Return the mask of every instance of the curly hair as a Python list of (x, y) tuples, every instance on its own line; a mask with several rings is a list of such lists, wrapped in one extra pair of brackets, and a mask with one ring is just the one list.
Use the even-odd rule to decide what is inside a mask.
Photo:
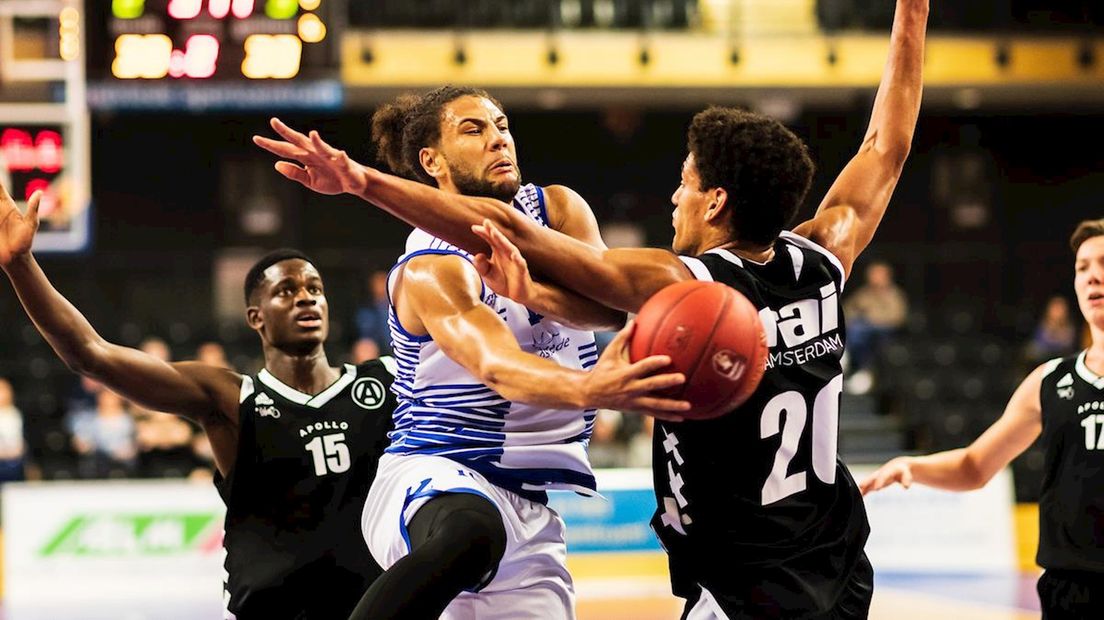
[(761, 245), (770, 245), (795, 216), (809, 189), (815, 168), (806, 146), (798, 137), (776, 120), (749, 111), (731, 108), (711, 107), (693, 117), (688, 133), (688, 150), (694, 155), (702, 189), (723, 188), (728, 194), (732, 231), (735, 238)]
[(1104, 236), (1104, 219), (1093, 219), (1080, 222), (1073, 233), (1070, 239), (1070, 246), (1075, 255), (1082, 244), (1089, 239), (1099, 236)]
[(419, 154), (422, 148), (435, 145), (440, 141), (442, 113), (445, 107), (454, 100), (467, 96), (481, 97), (489, 100), (502, 110), (502, 105), (484, 90), (472, 87), (445, 85), (422, 95), (407, 94), (401, 95), (394, 101), (379, 108), (372, 117), (372, 138), (378, 149), (378, 159), (390, 168), (397, 175), (435, 187), (437, 182), (422, 167)]

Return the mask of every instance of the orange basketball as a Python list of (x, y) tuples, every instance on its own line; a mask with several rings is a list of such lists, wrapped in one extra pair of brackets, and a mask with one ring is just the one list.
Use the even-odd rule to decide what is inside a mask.
[(688, 419), (709, 419), (724, 415), (747, 400), (758, 386), (765, 370), (768, 349), (758, 311), (746, 297), (732, 288), (717, 282), (687, 281), (668, 286), (649, 299), (636, 316), (636, 328), (630, 343), (630, 359), (634, 362), (651, 355), (668, 355), (673, 363), (663, 372), (682, 372), (686, 378), (684, 385), (662, 392), (662, 396), (690, 401), (693, 409), (683, 414)]

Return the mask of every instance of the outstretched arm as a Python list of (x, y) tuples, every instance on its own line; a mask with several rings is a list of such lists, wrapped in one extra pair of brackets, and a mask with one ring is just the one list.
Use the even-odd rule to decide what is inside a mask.
[(681, 384), (685, 377), (675, 373), (649, 376), (671, 363), (668, 357), (654, 356), (629, 365), (625, 351), (630, 330), (624, 330), (602, 356), (591, 372), (573, 370), (522, 350), (514, 336), (495, 311), (481, 301), (481, 281), (463, 257), (430, 255), (413, 258), (402, 268), (395, 285), (396, 314), (407, 330), (415, 334), (428, 333), (444, 353), (479, 380), (508, 400), (555, 408), (580, 409), (587, 407), (613, 408), (649, 412), (677, 412), (686, 410), (688, 403), (649, 396), (650, 392)]
[(115, 345), (104, 340), (77, 309), (52, 286), (30, 252), (31, 244), (38, 226), (39, 193), (31, 198), (27, 215), (21, 214), (4, 188), (0, 186), (0, 266), (10, 280), (27, 314), (60, 358), (75, 372), (95, 378), (113, 390), (147, 408), (178, 414), (202, 423), (225, 421), (226, 416), (236, 416), (237, 393), (242, 379), (235, 373), (196, 363), (169, 364), (138, 350)]
[[(530, 294), (524, 298), (513, 298), (534, 311), (580, 329), (613, 331), (623, 328), (627, 318), (625, 312), (613, 309), (563, 287), (554, 277), (538, 277), (531, 287), (522, 289)], [(555, 185), (544, 188), (549, 224), (551, 228), (600, 250), (607, 249), (600, 232), (599, 226), (589, 205), (578, 193), (564, 186)]]
[(277, 172), (315, 191), (326, 194), (348, 193), (358, 196), (414, 226), (474, 254), (487, 253), (490, 247), (471, 228), (488, 222), (504, 232), (517, 246), (535, 272), (550, 277), (579, 294), (614, 309), (635, 313), (650, 296), (670, 284), (693, 278), (677, 256), (665, 250), (645, 249), (624, 249), (602, 250), (537, 224), (502, 202), (493, 199), (449, 194), (423, 184), (396, 177), (353, 161), (347, 155), (324, 142), (316, 131), (305, 136), (273, 118), (272, 127), (284, 140), (280, 141), (258, 136), (253, 139), (257, 145), (280, 157), (300, 162), (279, 161), (276, 165)]
[(922, 98), (922, 79), (929, 0), (898, 0), (887, 63), (875, 101), (869, 127), (859, 151), (842, 172), (824, 198), (814, 218), (794, 228), (794, 232), (815, 241), (837, 256), (848, 275), (857, 258), (870, 242), (887, 208), (910, 150)]
[(1042, 431), (1042, 414), (1039, 394), (1046, 365), (1037, 368), (1022, 382), (1011, 398), (1001, 418), (968, 447), (917, 457), (899, 457), (888, 462), (860, 484), (863, 495), (897, 483), (907, 488), (914, 482), (953, 491), (975, 490), (982, 487), (1015, 458), (1027, 449)]

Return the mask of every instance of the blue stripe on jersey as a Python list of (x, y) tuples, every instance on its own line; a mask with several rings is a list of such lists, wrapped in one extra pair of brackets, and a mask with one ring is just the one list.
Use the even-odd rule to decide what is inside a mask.
[(536, 190), (541, 221), (547, 226), (549, 222), (545, 198), (544, 189), (539, 186), (535, 186)]
[(457, 384), (436, 384), (419, 388), (416, 392), (421, 393), (440, 390), (460, 390), (481, 388), (490, 391), (494, 391), (482, 384), (476, 383), (459, 383)]
[[(515, 481), (521, 489), (532, 488), (527, 482), (526, 478), (532, 478), (534, 473), (541, 479), (560, 484), (591, 489), (595, 488), (596, 484), (593, 474), (573, 471), (564, 469), (552, 469), (532, 468), (522, 470), (498, 469), (491, 475), (497, 478)], [(487, 476), (477, 465), (472, 468)]]
[[(537, 501), (547, 501), (542, 489), (563, 486), (583, 493), (594, 489), (594, 478), (585, 458), (586, 444), (593, 427), (594, 411), (552, 411), (508, 401), (486, 385), (469, 382), (475, 378), (452, 360), (430, 339), (406, 333), (392, 307), (388, 313), (398, 371), (391, 390), (399, 397), (388, 453), (402, 454), (434, 454), (447, 457), (478, 471), (494, 484)], [(568, 349), (552, 351), (553, 359), (569, 367), (591, 367), (597, 360), (597, 348), (592, 335), (541, 318), (536, 324), (522, 320), (526, 309), (511, 301), (497, 297), (485, 288), (480, 298), (507, 322), (523, 347), (531, 340), (538, 349), (536, 334), (582, 344)], [(415, 231), (406, 242), (409, 252), (400, 258), (396, 267), (417, 255), (455, 253), (470, 261), (471, 256), (421, 231)], [(527, 184), (518, 193), (512, 205), (529, 218), (547, 226), (547, 210), (542, 189)], [(538, 463), (540, 467), (502, 467), (514, 463)], [(529, 445), (535, 436), (548, 436), (540, 445)]]
[(409, 333), (401, 324), (398, 320), (393, 310), (389, 310), (388, 324), (392, 331), (392, 340), (397, 342), (401, 339), (417, 342), (426, 342), (432, 339), (429, 335), (420, 336)]

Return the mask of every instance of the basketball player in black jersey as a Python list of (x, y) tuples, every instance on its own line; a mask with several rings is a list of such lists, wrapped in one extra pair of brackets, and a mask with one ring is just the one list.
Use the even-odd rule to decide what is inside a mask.
[(871, 240), (886, 209), (910, 149), (921, 100), (923, 57), (928, 0), (898, 0), (888, 60), (863, 146), (834, 183), (813, 218), (783, 233), (805, 198), (814, 169), (805, 145), (782, 125), (757, 114), (714, 107), (694, 117), (680, 185), (674, 195), (674, 251), (635, 249), (598, 250), (551, 231), (538, 229), (497, 201), (447, 195), (355, 163), (312, 132), (307, 136), (283, 127), (287, 156), (300, 164), (279, 164), (280, 173), (316, 190), (327, 188), (354, 194), (410, 223), (471, 252), (491, 252), (483, 267), (518, 273), (517, 247), (535, 272), (613, 308), (635, 313), (652, 294), (673, 283), (695, 278), (720, 281), (742, 291), (760, 310), (770, 348), (769, 367), (756, 393), (745, 404), (721, 419), (696, 422), (658, 421), (656, 426), (653, 465), (658, 506), (653, 524), (669, 554), (674, 592), (687, 599), (686, 618), (866, 618), (872, 590), (872, 571), (863, 551), (869, 528), (858, 487), (837, 458), (836, 439), (845, 331), (839, 297), (854, 261)]
[(1044, 620), (1080, 620), (1104, 617), (1104, 395), (1104, 220), (1081, 221), (1069, 241), (1075, 256), (1074, 287), (1080, 309), (1091, 331), (1091, 345), (1082, 353), (1048, 361), (1029, 374), (1013, 394), (1001, 417), (973, 443), (964, 448), (918, 457), (901, 457), (890, 460), (860, 484), (864, 495), (897, 483), (907, 488), (915, 483), (961, 492), (981, 488), (1041, 436), (1045, 450), (1046, 469), (1039, 505), (1040, 538), (1036, 561), (1045, 571), (1037, 583)]
[(245, 284), (248, 323), (260, 336), (265, 358), (264, 370), (252, 377), (196, 362), (167, 363), (145, 353), (106, 342), (48, 280), (29, 251), (37, 228), (38, 193), (30, 200), (28, 213), (22, 216), (5, 190), (0, 186), (0, 263), (37, 328), (69, 367), (149, 409), (177, 414), (200, 424), (211, 442), (217, 467), (216, 484), (227, 507), (225, 526), (227, 610), (241, 620), (330, 620), (347, 617), (380, 570), (360, 538), (360, 518), (366, 496), (387, 441), (395, 402), (388, 391), (393, 378), (390, 357), (336, 369), (329, 364), (323, 346), (328, 330), (328, 308), (321, 276), (305, 255), (295, 251), (277, 251), (261, 259), (250, 271)]

